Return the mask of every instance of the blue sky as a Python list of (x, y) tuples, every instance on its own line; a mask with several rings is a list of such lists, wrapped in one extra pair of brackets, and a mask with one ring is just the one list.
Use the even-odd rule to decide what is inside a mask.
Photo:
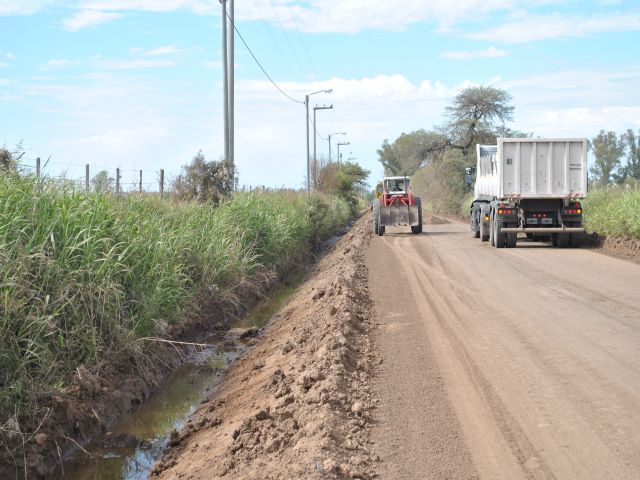
[[(384, 139), (394, 140), (399, 134), (441, 123), (443, 109), (463, 86), (489, 84), (508, 90), (516, 108), (513, 128), (543, 136), (592, 138), (601, 128), (618, 131), (640, 128), (640, 6), (637, 1), (593, 0), (407, 0), (401, 3), (375, 0), (236, 0), (236, 26), (267, 71), (290, 96), (302, 100), (307, 93), (332, 87), (334, 93), (313, 96), (311, 105), (334, 104), (334, 111), (318, 111), (318, 155), (328, 156), (327, 133), (346, 131), (350, 145), (342, 148), (346, 157), (353, 157), (372, 172), (371, 184), (383, 174), (375, 152)], [(172, 177), (201, 148), (210, 159), (223, 154), (221, 40), (219, 4), (218, 0), (0, 0), (0, 143), (11, 148), (22, 139), (28, 165), (38, 156), (49, 159), (48, 174), (81, 177), (87, 162), (96, 170), (122, 168), (124, 182), (132, 181), (137, 169), (145, 171), (145, 182), (154, 182), (161, 167)], [(306, 173), (304, 107), (287, 99), (270, 84), (238, 39), (236, 62), (236, 157), (241, 184), (302, 187)]]

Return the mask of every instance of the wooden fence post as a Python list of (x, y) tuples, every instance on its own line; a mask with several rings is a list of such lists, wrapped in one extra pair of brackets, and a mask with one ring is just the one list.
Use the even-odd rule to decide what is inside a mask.
[(36, 160), (36, 177), (37, 181), (39, 181), (41, 177), (41, 161), (40, 157), (37, 157)]

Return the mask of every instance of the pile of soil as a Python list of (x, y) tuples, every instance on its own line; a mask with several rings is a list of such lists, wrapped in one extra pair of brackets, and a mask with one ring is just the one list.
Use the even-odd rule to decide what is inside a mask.
[(365, 215), (344, 238), (340, 240), (310, 274), (310, 280), (303, 285), (292, 300), (273, 320), (254, 346), (230, 368), (225, 378), (201, 405), (182, 430), (172, 435), (169, 448), (150, 473), (153, 478), (231, 479), (352, 478), (366, 479), (375, 476), (374, 467), (379, 458), (373, 451), (369, 435), (370, 414), (376, 403), (369, 390), (370, 379), (379, 360), (374, 353), (369, 338), (373, 328), (364, 255), (371, 236), (370, 217)]
[(598, 250), (605, 254), (615, 257), (640, 263), (640, 240), (631, 238), (611, 237), (604, 236), (597, 233), (590, 233), (585, 236), (584, 245)]

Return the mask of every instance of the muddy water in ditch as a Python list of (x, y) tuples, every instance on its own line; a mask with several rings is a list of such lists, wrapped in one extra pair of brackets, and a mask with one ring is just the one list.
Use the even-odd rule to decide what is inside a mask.
[(111, 435), (98, 438), (88, 449), (92, 457), (85, 456), (65, 466), (65, 471), (59, 480), (143, 480), (147, 478), (150, 468), (167, 444), (170, 433), (181, 428), (189, 417), (196, 409), (209, 390), (216, 385), (221, 374), (233, 360), (237, 358), (247, 346), (247, 340), (240, 338), (240, 332), (251, 327), (263, 327), (282, 306), (304, 280), (304, 272), (299, 272), (238, 320), (225, 335), (213, 337), (207, 340), (211, 347), (188, 355), (184, 363), (164, 380), (150, 399), (131, 413), (122, 418), (111, 430)]

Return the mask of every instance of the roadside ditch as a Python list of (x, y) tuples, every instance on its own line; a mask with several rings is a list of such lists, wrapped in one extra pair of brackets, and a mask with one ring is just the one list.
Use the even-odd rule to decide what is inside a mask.
[[(255, 343), (265, 323), (288, 299), (304, 280), (316, 258), (311, 254), (306, 263), (302, 261), (295, 271), (281, 280), (272, 272), (261, 272), (251, 280), (251, 288), (242, 289), (230, 303), (212, 305), (205, 317), (189, 318), (180, 324), (170, 327), (163, 338), (146, 339), (139, 347), (146, 351), (148, 360), (134, 369), (123, 359), (116, 363), (102, 366), (95, 375), (82, 366), (77, 369), (72, 387), (50, 397), (47, 412), (36, 429), (14, 440), (23, 446), (19, 451), (0, 444), (0, 478), (59, 479), (146, 479), (151, 466), (171, 439), (171, 434), (181, 428), (202, 399), (220, 380), (227, 368)], [(350, 228), (345, 226), (321, 246), (319, 256), (329, 250)], [(255, 306), (245, 313), (244, 306)]]

